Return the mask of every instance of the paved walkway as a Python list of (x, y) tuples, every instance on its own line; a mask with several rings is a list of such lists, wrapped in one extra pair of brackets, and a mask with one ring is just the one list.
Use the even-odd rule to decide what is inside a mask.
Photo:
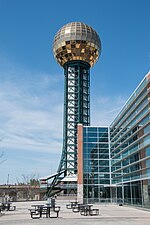
[(4, 215), (0, 216), (0, 225), (51, 225), (49, 224), (56, 225), (107, 225), (120, 225), (150, 225), (150, 211), (147, 211), (131, 207), (124, 206), (110, 205), (104, 206), (106, 205), (94, 205), (93, 208), (99, 208), (100, 210), (100, 215), (98, 216), (82, 216), (78, 213), (73, 213), (71, 209), (66, 209), (65, 205), (69, 202), (64, 202), (64, 200), (61, 200), (57, 201), (56, 199), (56, 205), (60, 205), (61, 206), (60, 217), (58, 218), (49, 218), (31, 219), (28, 209), (29, 207), (30, 209), (32, 204), (44, 204), (47, 202), (21, 202), (13, 203), (16, 205), (17, 209), (16, 211), (5, 212)]

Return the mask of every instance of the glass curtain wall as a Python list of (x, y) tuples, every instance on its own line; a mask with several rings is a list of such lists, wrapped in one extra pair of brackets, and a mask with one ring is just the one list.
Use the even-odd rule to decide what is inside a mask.
[(133, 93), (119, 114), (116, 118), (111, 125), (110, 132), (111, 154), (111, 159), (112, 183), (122, 187), (121, 189), (117, 188), (118, 192), (123, 192), (121, 193), (124, 203), (131, 204), (137, 204), (150, 206), (150, 196), (149, 192), (150, 186), (150, 137), (150, 86), (150, 80), (148, 76), (146, 76), (135, 91)]
[(86, 125), (83, 129), (83, 153), (84, 161), (83, 165), (84, 169), (83, 168), (84, 190), (84, 201), (89, 202), (91, 202), (102, 201), (103, 199), (110, 198), (110, 192), (109, 187), (107, 187), (110, 183), (109, 159), (109, 142), (108, 127), (86, 127)]
[(144, 78), (128, 100), (120, 112), (109, 127), (91, 127), (87, 126), (83, 127), (83, 152), (84, 156), (83, 160), (84, 194), (84, 199), (89, 202), (104, 201), (109, 198), (111, 202), (120, 202), (126, 204), (142, 205), (144, 207), (150, 207), (150, 72)]

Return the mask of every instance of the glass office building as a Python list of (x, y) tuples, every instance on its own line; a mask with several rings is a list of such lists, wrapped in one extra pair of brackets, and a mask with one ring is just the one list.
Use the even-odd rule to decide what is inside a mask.
[(83, 156), (84, 160), (83, 167), (84, 172), (83, 176), (84, 190), (83, 188), (84, 194), (84, 198), (90, 198), (95, 200), (106, 197), (110, 197), (109, 188), (107, 191), (107, 187), (104, 191), (104, 185), (109, 185), (110, 183), (109, 158), (109, 142), (108, 127), (84, 127), (83, 130), (83, 150), (84, 148)]
[(78, 127), (78, 196), (80, 200), (82, 197), (85, 202), (100, 202), (106, 199), (112, 202), (121, 202), (125, 204), (136, 204), (150, 207), (150, 73), (148, 73), (133, 93), (115, 119), (109, 127), (98, 127), (82, 126), (81, 123)]
[(145, 76), (145, 77), (133, 93), (116, 118), (112, 123), (110, 127), (111, 166), (111, 183), (118, 185), (117, 194), (121, 199), (122, 198), (124, 203), (146, 205), (150, 205), (150, 73)]

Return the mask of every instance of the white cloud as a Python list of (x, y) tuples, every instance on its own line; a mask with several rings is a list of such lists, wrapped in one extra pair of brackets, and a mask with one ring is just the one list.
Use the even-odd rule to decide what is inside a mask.
[(91, 118), (92, 120), (91, 124), (95, 126), (106, 126), (110, 125), (113, 120), (121, 109), (127, 99), (126, 98), (121, 96), (119, 97), (109, 96), (111, 97), (106, 96), (102, 96), (94, 99), (91, 106), (92, 112)]
[(1, 71), (0, 76), (0, 100), (1, 104), (0, 111), (0, 120), (1, 124), (0, 128), (1, 148), (6, 149), (23, 149), (28, 151), (32, 151), (51, 152), (55, 151), (61, 152), (62, 136), (62, 129), (63, 107), (63, 98), (58, 88), (62, 80), (58, 76), (51, 76), (47, 74), (32, 74), (32, 78), (27, 71), (21, 74), (17, 69), (15, 73), (13, 68), (13, 71)]
[[(48, 152), (61, 152), (62, 147), (63, 115), (63, 95), (59, 88), (62, 82), (62, 75), (51, 76), (48, 74), (33, 74), (32, 78), (30, 73), (16, 70), (16, 72), (12, 71), (1, 72), (0, 79), (1, 79), (0, 86), (0, 100), (1, 104), (0, 113), (0, 119), (1, 125), (0, 129), (1, 147), (5, 149), (22, 149), (27, 151)], [(125, 99), (121, 97), (116, 97), (100, 96), (91, 101), (91, 125), (109, 125), (125, 102)], [(22, 73), (20, 79), (20, 71)]]
[[(3, 177), (0, 178), (0, 182), (4, 183), (8, 174), (9, 174), (13, 182), (16, 182), (16, 177), (20, 177), (23, 174), (31, 174), (37, 172), (41, 177), (57, 170), (62, 149), (63, 139), (63, 91), (63, 75), (52, 75), (25, 71), (17, 68), (13, 65), (9, 64), (3, 68), (0, 67), (0, 126), (0, 149), (6, 151), (6, 158), (9, 165), (9, 168), (5, 162), (1, 165), (1, 169), (3, 172)], [(109, 125), (125, 101), (125, 99), (123, 98), (103, 96), (91, 99), (91, 118), (92, 122), (91, 125)]]
[(39, 176), (43, 176), (47, 174), (52, 173), (57, 170), (59, 163), (62, 149), (63, 137), (62, 130), (63, 132), (63, 76), (58, 74), (52, 75), (35, 71), (33, 72), (22, 69), (14, 63), (7, 62), (4, 58), (0, 57), (0, 125), (0, 152), (4, 151), (5, 162), (1, 164), (1, 173), (3, 174), (0, 178), (0, 183), (6, 183), (8, 174), (9, 174), (10, 180), (11, 183), (15, 183), (17, 178), (21, 177), (22, 174), (31, 174), (36, 172)]

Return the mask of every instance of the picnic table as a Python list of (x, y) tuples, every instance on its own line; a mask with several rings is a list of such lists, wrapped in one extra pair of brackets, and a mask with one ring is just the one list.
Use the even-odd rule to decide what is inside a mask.
[(75, 202), (71, 202), (71, 203), (66, 205), (66, 207), (69, 209), (73, 209), (71, 210), (75, 213), (80, 212), (80, 214), (86, 216), (91, 215), (89, 216), (99, 215), (99, 209), (93, 208), (91, 207), (94, 205), (90, 204), (83, 204), (73, 201)]
[(4, 202), (6, 203), (1, 203), (0, 207), (1, 211), (5, 211), (4, 210), (8, 211), (12, 211), (16, 210), (16, 206), (11, 204), (13, 203), (11, 202)]
[(36, 218), (43, 218), (41, 217), (46, 216), (46, 218), (57, 218), (59, 216), (60, 206), (53, 206), (49, 204), (43, 205), (39, 205), (39, 204), (37, 205), (32, 205), (33, 208), (29, 209), (31, 217), (31, 218), (35, 219)]
[(74, 201), (70, 201), (70, 203), (66, 205), (67, 210), (68, 209), (71, 209), (78, 204), (79, 204), (79, 202), (75, 200)]
[(82, 214), (80, 215), (87, 214), (91, 211), (91, 207), (94, 205), (90, 204), (81, 204), (77, 203), (79, 204), (73, 206), (72, 209), (73, 212), (79, 212)]

